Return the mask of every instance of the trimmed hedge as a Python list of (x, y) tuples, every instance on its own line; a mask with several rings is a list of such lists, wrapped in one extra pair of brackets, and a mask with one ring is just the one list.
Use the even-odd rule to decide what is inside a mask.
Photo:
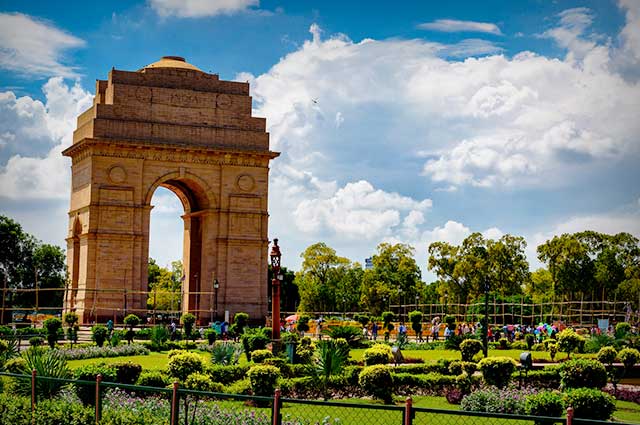
[(605, 367), (598, 360), (584, 359), (573, 359), (565, 362), (560, 366), (561, 383), (563, 388), (601, 388), (605, 386), (607, 382), (607, 373)]
[(384, 365), (374, 365), (365, 367), (359, 375), (359, 384), (369, 395), (382, 400), (387, 404), (392, 403), (393, 387), (393, 377), (388, 366)]
[(380, 364), (385, 365), (389, 363), (393, 360), (391, 347), (385, 344), (376, 344), (370, 348), (365, 350), (363, 354), (363, 360), (365, 365), (369, 366), (376, 365)]
[(567, 391), (564, 395), (564, 400), (565, 406), (571, 406), (574, 410), (574, 417), (585, 419), (608, 420), (615, 410), (615, 398), (608, 394), (596, 389), (588, 388), (578, 388)]
[(481, 360), (478, 364), (478, 369), (482, 372), (484, 380), (488, 385), (492, 385), (502, 389), (508, 384), (517, 365), (513, 359), (506, 357), (489, 357)]

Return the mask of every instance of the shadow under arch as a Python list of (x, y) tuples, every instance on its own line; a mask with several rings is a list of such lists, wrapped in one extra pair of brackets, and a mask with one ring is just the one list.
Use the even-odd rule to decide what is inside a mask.
[(195, 174), (183, 171), (173, 171), (160, 176), (149, 186), (144, 197), (144, 203), (147, 207), (145, 220), (146, 234), (146, 260), (148, 264), (151, 205), (152, 198), (158, 187), (163, 187), (173, 192), (180, 200), (184, 209), (184, 213), (181, 217), (184, 223), (182, 255), (183, 269), (182, 302), (178, 309), (183, 312), (191, 312), (197, 315), (201, 309), (199, 296), (202, 291), (202, 282), (207, 272), (213, 266), (209, 263), (213, 260), (204, 254), (203, 234), (217, 230), (213, 224), (210, 212), (217, 204), (215, 195), (205, 180)]

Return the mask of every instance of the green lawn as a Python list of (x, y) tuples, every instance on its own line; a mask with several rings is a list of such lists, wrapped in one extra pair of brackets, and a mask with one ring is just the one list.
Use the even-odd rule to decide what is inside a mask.
[[(364, 409), (362, 408), (285, 403), (282, 410), (283, 418), (303, 418), (311, 423), (322, 423), (324, 418), (329, 417), (332, 424), (335, 419), (339, 419), (340, 424), (376, 425), (381, 424), (401, 424), (402, 413), (397, 411)], [(532, 424), (534, 421), (512, 421), (504, 419), (465, 416), (461, 414), (437, 414), (421, 412), (417, 412), (413, 423), (417, 425), (458, 423), (457, 424), (489, 425), (494, 424)], [(630, 423), (640, 423), (640, 405), (634, 403), (617, 401), (617, 410), (614, 415), (615, 421)], [(413, 397), (413, 403), (415, 407), (447, 410), (452, 412), (459, 411), (459, 406), (449, 404), (444, 397), (422, 396)], [(353, 404), (371, 405), (373, 402), (369, 400), (350, 399), (336, 401)], [(398, 405), (404, 404), (398, 401)], [(379, 402), (374, 404), (380, 406)]]
[[(424, 360), (425, 362), (436, 361), (440, 359), (461, 360), (460, 351), (438, 349), (440, 350), (403, 350), (402, 352), (405, 357), (416, 358)], [(523, 350), (489, 350), (489, 356), (504, 356), (519, 360), (519, 357)], [(550, 362), (549, 352), (535, 352), (531, 352), (534, 362), (539, 361), (543, 361)], [(357, 360), (361, 360), (365, 349), (352, 349), (350, 353), (352, 359)], [(574, 354), (573, 357), (579, 357), (594, 358), (596, 354)], [(563, 353), (556, 355), (556, 360), (566, 358), (566, 354)], [(482, 354), (477, 354), (478, 359), (482, 358)]]

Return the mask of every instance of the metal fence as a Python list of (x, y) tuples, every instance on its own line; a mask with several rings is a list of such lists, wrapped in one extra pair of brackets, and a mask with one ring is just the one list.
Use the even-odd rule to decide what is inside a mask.
[(277, 389), (273, 397), (261, 397), (181, 389), (177, 381), (169, 388), (161, 388), (103, 382), (100, 375), (93, 381), (87, 381), (36, 376), (35, 370), (31, 375), (22, 375), (0, 372), (0, 376), (14, 378), (23, 389), (30, 389), (32, 415), (35, 421), (38, 412), (39, 394), (46, 394), (52, 387), (73, 386), (84, 404), (93, 406), (96, 425), (104, 420), (113, 423), (128, 423), (126, 417), (112, 420), (119, 415), (135, 415), (135, 423), (167, 423), (171, 425), (188, 424), (313, 425), (317, 424), (366, 425), (482, 425), (496, 424), (595, 425), (601, 424), (624, 425), (620, 423), (579, 419), (573, 417), (573, 409), (568, 408), (566, 418), (543, 417), (437, 409), (414, 407), (411, 398), (407, 398), (404, 405), (389, 405), (335, 401), (306, 400), (283, 398)]
[[(536, 324), (540, 322), (551, 323), (555, 321), (562, 321), (568, 324), (584, 326), (597, 325), (598, 319), (608, 319), (614, 322), (624, 321), (640, 322), (640, 308), (634, 311), (629, 300), (577, 300), (560, 302), (536, 303), (512, 302), (502, 302), (494, 297), (490, 297), (488, 314), (491, 325), (515, 324)], [(92, 318), (108, 317), (117, 322), (127, 315), (132, 313), (142, 317), (148, 317), (153, 324), (171, 317), (178, 317), (182, 314), (181, 301), (183, 294), (174, 293), (175, 303), (162, 306), (156, 302), (156, 297), (161, 291), (136, 291), (124, 289), (104, 289), (84, 289), (83, 293), (91, 306), (90, 313)], [(51, 300), (66, 300), (65, 288), (49, 288), (17, 289), (4, 287), (0, 293), (0, 325), (5, 319), (5, 314), (22, 313), (27, 320), (33, 322), (41, 322), (50, 314), (59, 315), (63, 310), (62, 305), (50, 305)], [(458, 322), (475, 322), (484, 310), (484, 305), (480, 302), (468, 304), (457, 302), (417, 303), (389, 304), (384, 307), (395, 313), (398, 320), (407, 321), (409, 312), (415, 310), (422, 311), (425, 323), (437, 316), (453, 315)], [(223, 319), (225, 308), (224, 304), (215, 302), (217, 294), (211, 291), (189, 292), (196, 298), (210, 300), (208, 309), (195, 308), (188, 311), (197, 316), (202, 323)], [(318, 311), (308, 313), (317, 317), (351, 317), (358, 312), (348, 311)], [(28, 296), (32, 301), (32, 305), (22, 307), (14, 305), (13, 301), (19, 295)], [(122, 307), (116, 308), (99, 306), (101, 299), (117, 300)], [(296, 313), (282, 311), (283, 316)]]

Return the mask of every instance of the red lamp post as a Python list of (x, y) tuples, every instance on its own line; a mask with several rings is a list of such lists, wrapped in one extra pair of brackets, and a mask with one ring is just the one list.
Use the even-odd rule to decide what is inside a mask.
[(275, 238), (273, 244), (270, 255), (273, 276), (272, 283), (272, 350), (275, 355), (279, 351), (280, 339), (280, 281), (282, 277), (280, 273), (281, 267), (281, 254), (277, 238)]

